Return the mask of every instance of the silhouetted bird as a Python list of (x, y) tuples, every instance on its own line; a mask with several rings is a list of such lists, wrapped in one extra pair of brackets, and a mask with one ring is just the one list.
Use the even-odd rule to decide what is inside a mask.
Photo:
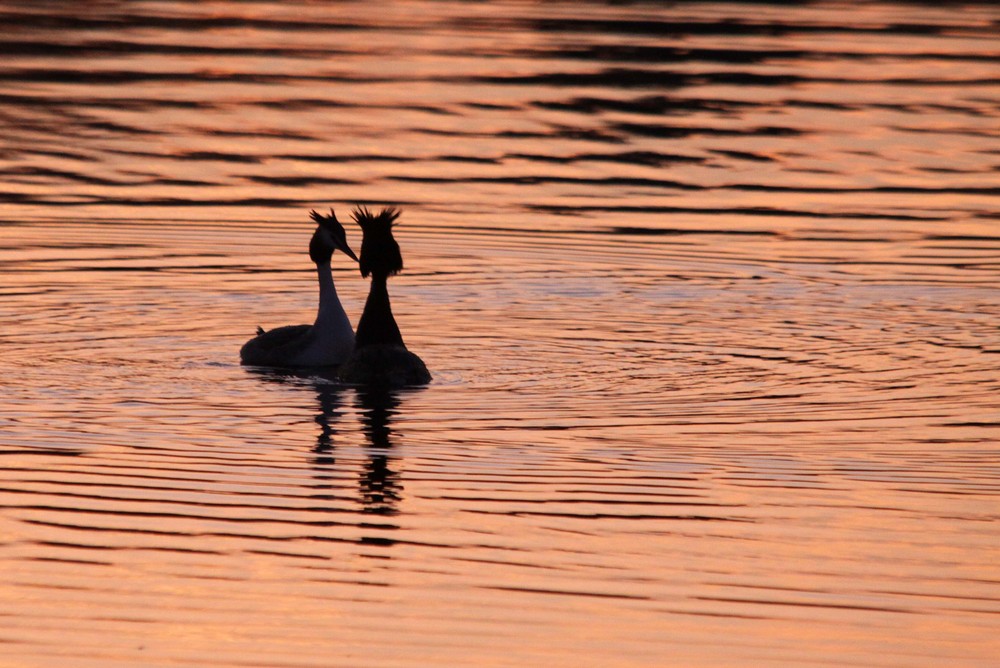
[(396, 208), (384, 208), (376, 216), (363, 206), (353, 211), (353, 218), (362, 229), (363, 235), (360, 264), (360, 270), (363, 277), (371, 276), (371, 288), (356, 332), (355, 351), (339, 371), (340, 378), (348, 383), (395, 387), (428, 383), (431, 376), (422, 360), (407, 349), (392, 313), (387, 287), (387, 279), (404, 268), (400, 250), (392, 234), (392, 228), (400, 213)]
[(258, 335), (243, 346), (240, 351), (241, 363), (248, 365), (283, 367), (318, 367), (339, 365), (348, 359), (354, 349), (354, 331), (338, 297), (331, 272), (331, 260), (334, 250), (340, 250), (357, 262), (358, 258), (347, 243), (345, 230), (331, 208), (329, 217), (311, 211), (311, 217), (318, 225), (310, 241), (309, 254), (316, 266), (319, 286), (319, 305), (316, 319), (312, 325), (299, 325), (280, 327), (266, 332), (258, 326)]

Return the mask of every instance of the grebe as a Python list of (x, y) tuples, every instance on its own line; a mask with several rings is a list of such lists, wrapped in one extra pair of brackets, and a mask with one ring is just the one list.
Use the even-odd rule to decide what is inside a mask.
[(357, 262), (358, 258), (347, 243), (345, 230), (331, 208), (329, 217), (311, 211), (311, 217), (318, 225), (310, 241), (309, 254), (316, 266), (319, 286), (319, 304), (317, 316), (313, 324), (280, 327), (266, 332), (258, 326), (256, 337), (248, 341), (240, 350), (241, 364), (277, 367), (318, 367), (339, 365), (349, 358), (354, 348), (354, 335), (351, 324), (338, 298), (331, 271), (331, 260), (334, 250), (339, 249)]
[(392, 227), (401, 212), (395, 208), (384, 208), (377, 216), (364, 207), (357, 207), (353, 213), (353, 218), (363, 230), (360, 265), (362, 277), (371, 276), (371, 287), (356, 333), (354, 352), (340, 370), (339, 375), (343, 381), (356, 384), (395, 387), (429, 383), (431, 376), (422, 360), (407, 349), (392, 313), (387, 287), (387, 278), (403, 269), (403, 264), (400, 249), (392, 234)]

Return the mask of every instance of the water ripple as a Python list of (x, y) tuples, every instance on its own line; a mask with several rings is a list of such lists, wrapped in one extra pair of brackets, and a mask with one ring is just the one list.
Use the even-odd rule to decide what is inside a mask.
[[(6, 131), (0, 153), (0, 391), (0, 555), (6, 576), (0, 663), (43, 665), (580, 665), (808, 665), (817, 659), (857, 665), (991, 665), (996, 655), (997, 548), (1000, 238), (997, 234), (997, 9), (991, 4), (867, 3), (850, 8), (830, 2), (699, 4), (404, 3), (106, 3), (73, 13), (55, 4), (1, 3), (0, 123)], [(240, 368), (236, 351), (257, 327), (309, 321), (315, 310), (315, 274), (306, 254), (311, 207), (402, 205), (398, 235), (408, 266), (390, 285), (399, 326), (436, 375), (427, 389), (394, 393), (360, 391), (317, 373), (284, 374)], [(333, 268), (342, 303), (356, 322), (368, 286), (339, 254)]]

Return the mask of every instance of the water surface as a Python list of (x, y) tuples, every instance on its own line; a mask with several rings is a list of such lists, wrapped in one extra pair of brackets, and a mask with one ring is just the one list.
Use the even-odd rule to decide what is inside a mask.
[[(997, 230), (998, 12), (991, 4), (679, 3), (280, 3), (105, 2), (74, 13), (59, 3), (0, 2), (0, 272), (0, 561), (0, 664), (22, 666), (701, 666), (722, 665), (991, 666), (1000, 650), (1000, 447), (1000, 234)], [(389, 285), (401, 330), (436, 376), (429, 388), (388, 394), (345, 388), (318, 374), (284, 375), (240, 368), (236, 351), (255, 329), (310, 321), (316, 285), (306, 252), (309, 208), (335, 206), (344, 220), (352, 202), (402, 205), (401, 241), (407, 269)], [(334, 274), (348, 314), (357, 322), (368, 287), (341, 255)]]

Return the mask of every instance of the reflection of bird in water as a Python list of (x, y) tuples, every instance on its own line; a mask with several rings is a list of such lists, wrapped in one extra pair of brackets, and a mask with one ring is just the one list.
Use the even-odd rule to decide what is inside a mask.
[(338, 298), (331, 271), (331, 261), (334, 251), (339, 249), (357, 262), (358, 258), (347, 243), (345, 230), (331, 209), (329, 217), (312, 211), (311, 216), (318, 225), (310, 241), (309, 254), (316, 266), (319, 285), (319, 304), (317, 316), (313, 324), (280, 327), (266, 332), (258, 326), (258, 335), (243, 346), (240, 352), (241, 362), (248, 365), (280, 367), (315, 367), (339, 365), (347, 359), (354, 347), (354, 334), (349, 320)]
[[(357, 388), (357, 405), (366, 441), (367, 460), (363, 463), (359, 481), (359, 498), (365, 513), (388, 515), (395, 514), (402, 488), (398, 480), (398, 473), (391, 468), (393, 460), (388, 454), (393, 447), (391, 421), (400, 403), (399, 397), (389, 388)], [(337, 380), (332, 371), (327, 372), (268, 369), (250, 369), (268, 382), (301, 387), (305, 382), (315, 390), (319, 411), (313, 419), (319, 427), (313, 458), (317, 481), (315, 498), (328, 501), (343, 500), (343, 496), (335, 493), (339, 477), (335, 468), (337, 461), (335, 456), (338, 431), (337, 425), (348, 389)]]
[(310, 380), (315, 390), (319, 407), (319, 411), (314, 420), (321, 430), (317, 436), (313, 460), (316, 481), (314, 498), (325, 501), (335, 501), (343, 497), (336, 494), (337, 480), (335, 467), (336, 463), (334, 438), (337, 434), (336, 423), (342, 413), (341, 408), (345, 388), (334, 380), (321, 377), (311, 377)]
[(336, 461), (332, 455), (334, 448), (333, 439), (337, 432), (336, 427), (336, 420), (340, 417), (344, 388), (338, 383), (330, 382), (318, 377), (313, 380), (320, 411), (313, 420), (321, 427), (314, 450), (317, 456), (315, 462), (320, 465), (333, 465)]
[(392, 460), (386, 453), (393, 445), (390, 439), (392, 433), (390, 422), (400, 403), (398, 396), (389, 388), (358, 388), (357, 395), (362, 413), (362, 421), (365, 433), (372, 448), (382, 452), (371, 452), (360, 480), (360, 489), (366, 512), (381, 514), (392, 514), (396, 512), (396, 505), (400, 498), (401, 487), (397, 479), (399, 474), (390, 468)]
[(339, 375), (346, 382), (368, 386), (396, 387), (429, 383), (431, 376), (422, 360), (407, 349), (392, 313), (387, 286), (388, 277), (402, 270), (403, 264), (400, 249), (392, 234), (392, 227), (401, 212), (394, 208), (386, 208), (376, 215), (364, 207), (358, 207), (353, 213), (354, 219), (363, 230), (360, 266), (362, 277), (371, 276), (371, 288), (357, 330), (354, 352), (340, 370)]

